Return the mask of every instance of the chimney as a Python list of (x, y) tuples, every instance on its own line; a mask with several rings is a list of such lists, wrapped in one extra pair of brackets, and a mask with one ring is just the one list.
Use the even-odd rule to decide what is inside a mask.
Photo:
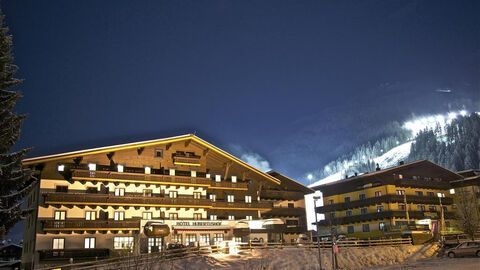
[(399, 161), (399, 165), (404, 165), (404, 161), (402, 160), (403, 161)]
[(380, 171), (381, 170), (378, 163), (376, 165), (376, 171)]
[(354, 175), (357, 176), (358, 176), (358, 173), (356, 171)]

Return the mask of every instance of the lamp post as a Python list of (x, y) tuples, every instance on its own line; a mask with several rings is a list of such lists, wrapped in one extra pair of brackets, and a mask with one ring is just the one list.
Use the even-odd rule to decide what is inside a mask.
[(314, 201), (314, 209), (315, 217), (317, 232), (317, 243), (319, 260), (319, 264), (320, 270), (322, 270), (321, 252), (320, 243), (320, 236), (318, 219), (317, 214), (317, 207), (316, 202), (322, 197), (318, 196), (315, 196), (313, 197)]
[(441, 230), (444, 230), (445, 223), (444, 216), (444, 211), (442, 203), (442, 197), (445, 195), (441, 193), (437, 193), (437, 195), (439, 198), (440, 207), (441, 213), (441, 227), (439, 231), (439, 235), (441, 236)]

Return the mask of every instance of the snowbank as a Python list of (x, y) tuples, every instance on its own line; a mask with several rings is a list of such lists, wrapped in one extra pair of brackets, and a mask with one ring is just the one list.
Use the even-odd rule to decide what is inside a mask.
[[(318, 269), (318, 250), (292, 247), (281, 249), (255, 250), (239, 255), (232, 255), (216, 254), (209, 256), (184, 259), (154, 265), (148, 268), (153, 270), (174, 269), (283, 269), (293, 270), (300, 269)], [(391, 247), (346, 248), (340, 248), (338, 256), (339, 265), (341, 269), (359, 269), (381, 265), (390, 265), (432, 257), (437, 249), (436, 245), (423, 245), (413, 246), (407, 246)], [(331, 269), (331, 250), (322, 250), (322, 264), (324, 268)]]

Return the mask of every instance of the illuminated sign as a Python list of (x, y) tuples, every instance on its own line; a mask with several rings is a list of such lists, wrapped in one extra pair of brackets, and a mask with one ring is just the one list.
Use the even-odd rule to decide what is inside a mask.
[(223, 225), (221, 221), (179, 221), (177, 222), (176, 222), (175, 226), (195, 227), (199, 227), (214, 226), (221, 226)]

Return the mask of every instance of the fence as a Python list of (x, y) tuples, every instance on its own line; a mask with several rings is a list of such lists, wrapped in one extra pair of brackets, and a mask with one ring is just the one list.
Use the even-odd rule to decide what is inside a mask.
[[(149, 254), (133, 255), (129, 253), (123, 256), (90, 262), (86, 262), (53, 266), (36, 269), (40, 270), (67, 269), (96, 270), (125, 269), (148, 269), (154, 264), (167, 264), (175, 260), (180, 259), (206, 255), (219, 252), (228, 253), (230, 247), (227, 245), (222, 246), (214, 245), (209, 246), (193, 247), (173, 249)], [(395, 239), (378, 239), (356, 240), (342, 240), (337, 242), (338, 248), (355, 247), (393, 246), (408, 245), (412, 244), (411, 238), (397, 238)], [(272, 249), (295, 248), (318, 248), (317, 242), (309, 242), (302, 244), (269, 243), (251, 242), (234, 243), (239, 252), (254, 249)], [(328, 249), (332, 247), (332, 243), (327, 241), (320, 241), (320, 248), (324, 249)]]

